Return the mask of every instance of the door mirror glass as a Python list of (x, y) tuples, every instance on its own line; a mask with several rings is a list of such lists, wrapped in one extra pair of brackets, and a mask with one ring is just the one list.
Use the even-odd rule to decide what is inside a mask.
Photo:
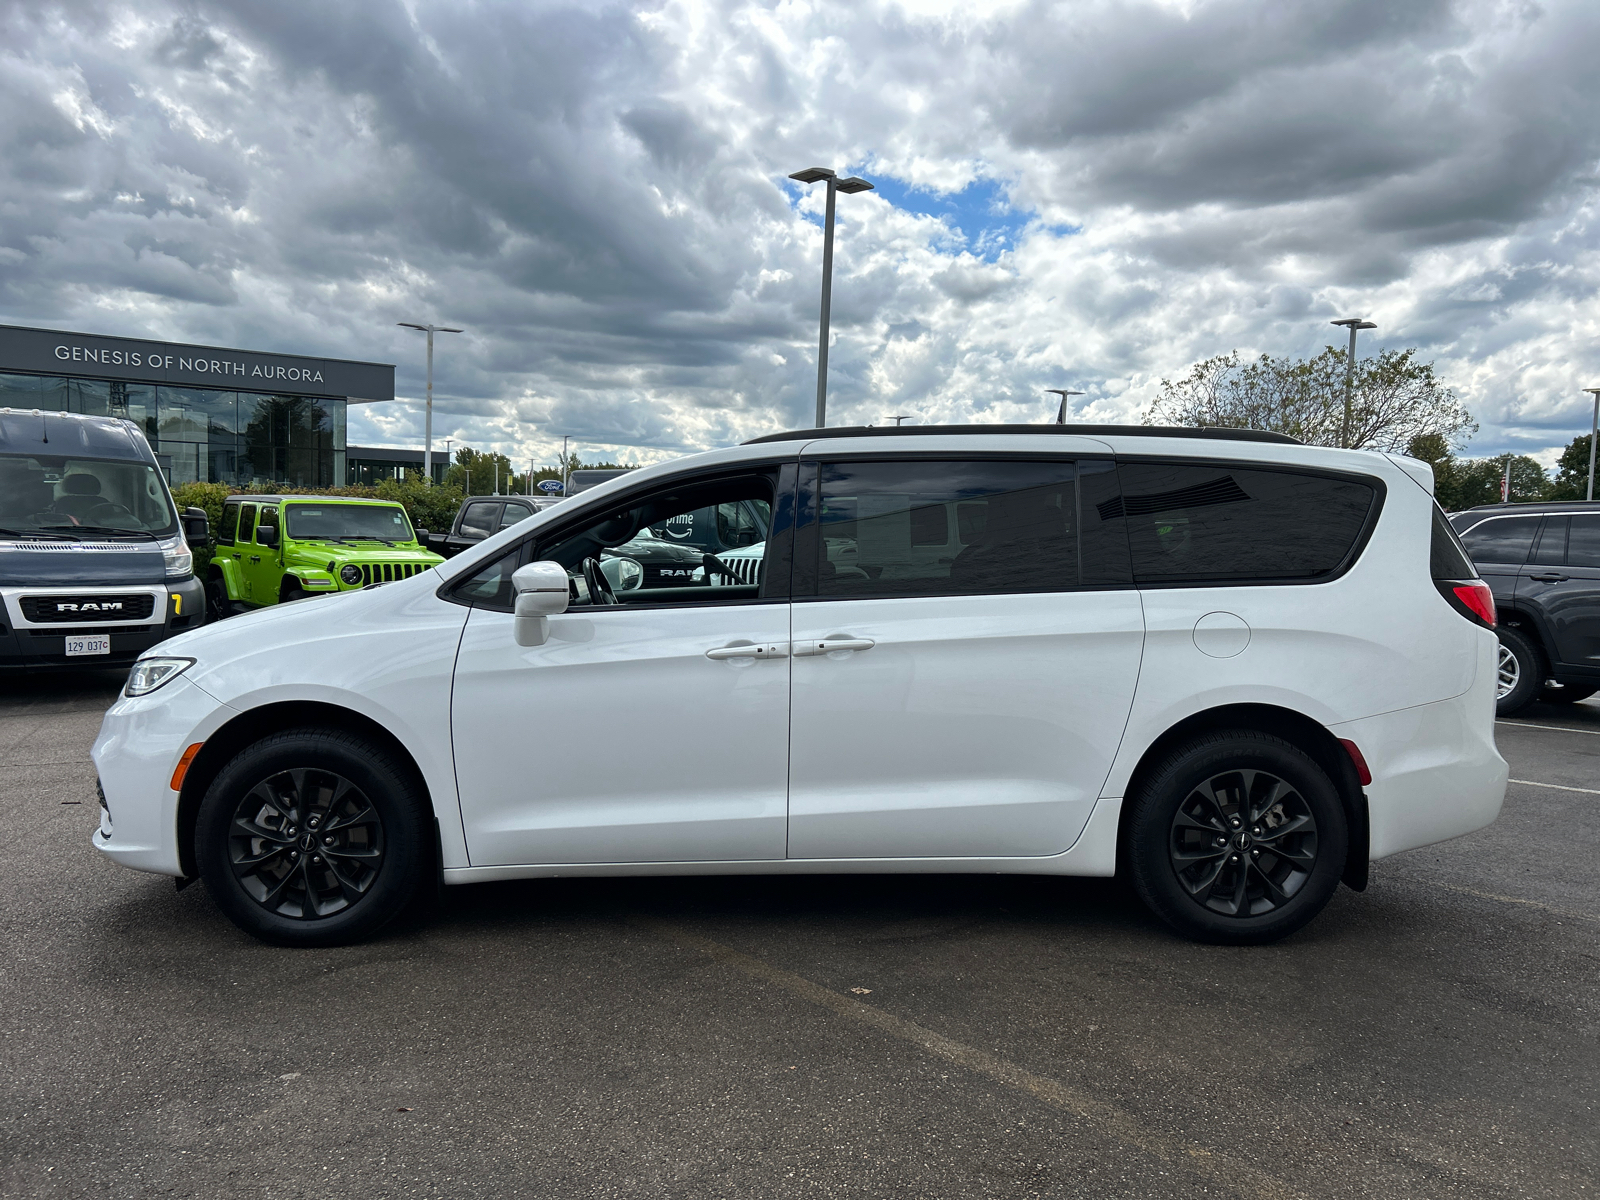
[(279, 540), (277, 526), (263, 523), (258, 529), (256, 540), (258, 545), (269, 548), (276, 548)]
[(543, 645), (548, 638), (548, 617), (566, 611), (570, 597), (568, 573), (558, 562), (537, 561), (519, 568), (512, 574), (512, 583), (516, 596), (514, 604), (514, 636), (518, 645), (528, 647)]

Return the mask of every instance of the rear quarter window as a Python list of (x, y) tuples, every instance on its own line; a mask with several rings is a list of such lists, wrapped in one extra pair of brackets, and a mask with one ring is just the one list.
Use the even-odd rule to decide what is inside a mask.
[(1374, 480), (1222, 464), (1120, 462), (1121, 496), (1104, 503), (1119, 507), (1126, 519), (1135, 580), (1142, 584), (1191, 585), (1312, 582), (1333, 577), (1348, 564), (1368, 530), (1381, 502), (1381, 484)]

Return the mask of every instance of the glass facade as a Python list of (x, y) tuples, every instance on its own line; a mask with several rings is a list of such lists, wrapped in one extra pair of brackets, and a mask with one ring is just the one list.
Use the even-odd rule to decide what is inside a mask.
[(202, 481), (240, 486), (286, 484), (310, 487), (344, 486), (346, 479), (346, 400), (46, 376), (0, 373), (0, 407), (127, 417), (139, 423), (157, 456), (170, 460), (172, 484)]

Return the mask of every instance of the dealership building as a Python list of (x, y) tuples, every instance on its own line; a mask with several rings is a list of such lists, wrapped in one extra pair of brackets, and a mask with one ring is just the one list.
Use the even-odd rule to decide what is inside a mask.
[(310, 487), (340, 486), (352, 481), (345, 433), (348, 405), (394, 400), (394, 365), (150, 341), (0, 325), (0, 408), (72, 412), (123, 417), (138, 422), (174, 484), (204, 480), (234, 485), (287, 484)]

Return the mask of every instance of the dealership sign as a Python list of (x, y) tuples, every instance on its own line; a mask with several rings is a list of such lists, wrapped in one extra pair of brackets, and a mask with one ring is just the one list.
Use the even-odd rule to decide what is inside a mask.
[(255, 391), (276, 394), (328, 396), (373, 401), (394, 399), (394, 369), (392, 365), (226, 349), (0, 325), (0, 372), (18, 372)]

